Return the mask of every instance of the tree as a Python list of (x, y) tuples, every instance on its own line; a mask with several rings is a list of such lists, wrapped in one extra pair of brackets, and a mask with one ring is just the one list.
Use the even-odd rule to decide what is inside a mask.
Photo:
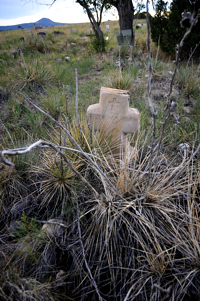
[(119, 20), (120, 32), (123, 30), (130, 29), (132, 32), (132, 38), (133, 36), (133, 28), (134, 12), (134, 8), (132, 0), (107, 0), (107, 2), (116, 8), (118, 12)]
[[(104, 9), (107, 10), (112, 6), (105, 0), (76, 0), (76, 2), (80, 4), (83, 8), (87, 14), (93, 29), (96, 37), (97, 38), (103, 39), (103, 33), (100, 27), (102, 19), (102, 16)], [(96, 18), (95, 20), (94, 13), (96, 14)]]
[[(198, 9), (200, 9), (200, 0), (173, 0), (170, 6), (170, 12), (166, 12), (166, 3), (162, 0), (158, 0), (156, 8), (156, 16), (151, 18), (151, 30), (152, 40), (158, 44), (158, 37), (160, 37), (160, 45), (161, 49), (171, 55), (175, 55), (176, 46), (181, 40), (186, 30), (183, 23), (181, 22), (183, 15), (184, 11), (190, 12), (192, 17), (196, 16)], [(192, 29), (192, 33), (188, 36), (184, 43), (181, 54), (181, 59), (187, 59), (195, 49), (194, 56), (199, 57), (200, 53), (199, 35), (200, 29), (200, 21), (198, 21), (197, 25)]]
[(145, 9), (145, 5), (144, 4), (140, 2), (141, 3), (137, 3), (137, 5), (135, 9), (135, 12), (134, 17), (137, 19), (146, 19), (146, 11), (142, 11)]
[[(96, 37), (101, 37), (102, 33), (100, 29), (100, 26), (102, 18), (102, 14), (104, 9), (106, 10), (110, 8), (113, 6), (117, 9), (119, 18), (120, 33), (123, 30), (130, 29), (133, 31), (134, 9), (133, 3), (132, 0), (76, 0), (76, 2), (80, 4), (84, 9), (86, 12), (88, 16), (95, 33)], [(94, 11), (96, 14), (96, 21), (94, 15)], [(56, 2), (56, 0), (53, 0), (52, 4)]]
[(165, 31), (167, 26), (168, 21), (167, 10), (167, 2), (163, 1), (164, 0), (160, 0), (156, 2), (155, 9), (156, 13), (155, 16), (150, 18), (151, 24), (151, 34), (152, 40), (157, 44), (155, 45), (162, 44), (163, 44), (163, 40)]
[[(107, 10), (113, 6), (117, 9), (119, 18), (120, 33), (123, 30), (130, 29), (132, 32), (132, 38), (133, 36), (133, 28), (134, 12), (134, 8), (132, 0), (76, 0), (77, 3), (79, 3), (87, 14), (95, 34), (96, 38), (104, 40), (103, 35), (103, 33), (100, 27), (100, 26), (102, 19), (102, 15), (104, 10)], [(52, 5), (58, 0), (53, 0), (51, 4), (49, 5)], [(94, 13), (96, 14), (96, 18), (95, 19)]]
[[(84, 10), (87, 14), (94, 32), (97, 40), (98, 39), (100, 41), (101, 45), (101, 50), (105, 51), (105, 43), (103, 33), (100, 27), (102, 19), (102, 15), (104, 10), (108, 10), (111, 6), (106, 0), (76, 0), (76, 2), (82, 6)], [(57, 0), (51, 0), (52, 2), (46, 5), (52, 6)], [(33, 1), (37, 2), (37, 0), (30, 0), (28, 1)], [(96, 17), (95, 15), (96, 13)]]

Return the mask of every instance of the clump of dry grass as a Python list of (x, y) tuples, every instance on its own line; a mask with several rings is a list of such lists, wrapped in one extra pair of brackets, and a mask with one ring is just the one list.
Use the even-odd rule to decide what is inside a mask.
[[(151, 177), (149, 182), (149, 153), (144, 151), (140, 146), (138, 141), (139, 160), (125, 157), (118, 161), (113, 157), (103, 156), (101, 167), (112, 183), (117, 189), (118, 193), (114, 192), (101, 175), (98, 175), (104, 189), (98, 198), (90, 199), (85, 204), (80, 204), (80, 208), (84, 208), (85, 214), (80, 218), (87, 217), (87, 222), (82, 228), (82, 237), (87, 261), (92, 271), (102, 297), (107, 296), (107, 300), (130, 300), (137, 298), (144, 300), (160, 300), (166, 296), (168, 300), (173, 300), (174, 296), (178, 301), (187, 294), (193, 293), (192, 282), (197, 276), (199, 272), (196, 271), (197, 266), (192, 270), (184, 267), (190, 255), (195, 261), (198, 257), (198, 244), (199, 238), (195, 234), (190, 242), (197, 244), (197, 256), (192, 256), (192, 248), (184, 246), (191, 235), (191, 229), (198, 228), (196, 224), (197, 217), (189, 217), (187, 209), (187, 198), (190, 193), (191, 184), (196, 175), (196, 170), (187, 169), (179, 177), (175, 177), (183, 168), (183, 162), (179, 164), (165, 154), (155, 155), (152, 166)], [(80, 263), (79, 272), (85, 267)], [(193, 226), (187, 227), (189, 219)], [(88, 285), (85, 279), (84, 291)], [(187, 255), (182, 251), (182, 247), (187, 251)], [(183, 268), (183, 275), (179, 274)], [(191, 272), (191, 283), (189, 278)], [(182, 238), (182, 231), (185, 232)]]
[(130, 92), (134, 91), (133, 90), (133, 80), (132, 75), (128, 74), (130, 73), (125, 73), (118, 71), (120, 70), (116, 70), (111, 73), (107, 77), (103, 84), (103, 86), (112, 88), (116, 89), (127, 90)]
[[(113, 154), (109, 140), (103, 139), (102, 133), (94, 133), (87, 127), (87, 123), (82, 122), (80, 128), (75, 121), (69, 133), (80, 142), (84, 153), (77, 151), (70, 140), (66, 138), (63, 130), (51, 136), (55, 144), (64, 144), (60, 147), (73, 165), (95, 189), (96, 194), (82, 183), (63, 160), (59, 153), (55, 154), (48, 150), (43, 154), (42, 165), (36, 168), (33, 179), (35, 187), (40, 187), (39, 196), (42, 200), (39, 211), (49, 211), (42, 215), (48, 218), (56, 218), (56, 224), (64, 226), (61, 237), (49, 237), (52, 246), (53, 258), (57, 258), (62, 249), (65, 255), (59, 255), (63, 262), (60, 268), (68, 267), (68, 275), (72, 280), (73, 296), (79, 299), (86, 295), (91, 299), (108, 300), (130, 300), (134, 299), (149, 300), (161, 300), (167, 298), (167, 300), (187, 300), (187, 296), (198, 296), (198, 291), (195, 287), (199, 282), (199, 238), (199, 167), (194, 156), (191, 160), (184, 156), (181, 161), (180, 154), (171, 156), (162, 149), (159, 154), (155, 151), (150, 162), (149, 134), (141, 133), (130, 142), (135, 146), (135, 152), (131, 154), (127, 150), (117, 157)], [(36, 265), (32, 264), (33, 272), (42, 282), (44, 274), (52, 275), (53, 280), (58, 269), (56, 260), (48, 262), (53, 270), (44, 265), (44, 259), (49, 257), (50, 244), (41, 250), (41, 244), (34, 242)], [(21, 258), (25, 268), (30, 261), (30, 257), (23, 255), (31, 241), (37, 238), (30, 233), (28, 238), (24, 239), (15, 263)], [(92, 161), (87, 160), (84, 154), (86, 152), (91, 155)], [(65, 250), (70, 255), (66, 256)]]

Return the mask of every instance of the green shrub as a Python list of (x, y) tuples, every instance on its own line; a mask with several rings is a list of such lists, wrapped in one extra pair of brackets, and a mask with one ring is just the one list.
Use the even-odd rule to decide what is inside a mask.
[(107, 42), (103, 37), (101, 38), (93, 37), (91, 41), (91, 47), (95, 52), (100, 53), (105, 52), (106, 48), (108, 44), (108, 40)]
[(5, 52), (5, 51), (1, 53), (0, 54), (0, 59), (6, 61), (8, 61), (12, 58), (10, 54), (7, 53), (9, 52)]

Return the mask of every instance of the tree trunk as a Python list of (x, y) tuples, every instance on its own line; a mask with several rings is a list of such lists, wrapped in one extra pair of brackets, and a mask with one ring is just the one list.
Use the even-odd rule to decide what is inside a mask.
[(134, 8), (133, 5), (132, 0), (119, 0), (116, 8), (117, 8), (119, 16), (119, 21), (120, 31), (129, 29), (133, 29), (134, 12)]
[(132, 0), (117, 0), (119, 1), (113, 0), (108, 0), (108, 4), (109, 3), (114, 6), (117, 10), (118, 11), (119, 19), (120, 33), (122, 30), (126, 30), (128, 29), (132, 31), (132, 36), (133, 34), (133, 27), (134, 13), (134, 9), (133, 5)]
[(89, 8), (87, 4), (84, 0), (77, 0), (76, 2), (80, 4), (86, 11), (91, 24), (95, 34), (96, 38), (104, 39), (103, 38), (103, 33), (101, 29), (99, 24), (98, 23), (95, 19), (93, 14)]

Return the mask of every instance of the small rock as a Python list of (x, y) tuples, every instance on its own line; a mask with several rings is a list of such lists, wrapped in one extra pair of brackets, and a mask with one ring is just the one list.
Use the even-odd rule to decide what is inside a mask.
[(64, 56), (64, 60), (67, 62), (69, 62), (70, 58), (71, 57), (66, 56), (65, 58)]
[(64, 224), (62, 220), (53, 219), (49, 219), (51, 220), (48, 220), (46, 224), (43, 225), (42, 230), (48, 237), (53, 238), (56, 236), (58, 236), (62, 235), (63, 231), (63, 226), (61, 225), (65, 225)]
[(181, 154), (185, 156), (188, 155), (189, 151), (190, 151), (190, 147), (189, 144), (185, 143), (182, 143), (178, 145), (178, 148)]
[(187, 106), (184, 106), (183, 108), (185, 113), (188, 114), (190, 114), (191, 110), (191, 107)]
[(174, 101), (171, 102), (170, 111), (173, 112), (176, 110), (177, 105), (178, 104)]
[(192, 120), (188, 117), (183, 117), (182, 119), (186, 122), (191, 122)]
[(46, 37), (46, 32), (38, 32), (37, 35), (41, 37)]
[(170, 116), (172, 116), (177, 123), (181, 123), (179, 121), (180, 117), (179, 114), (175, 114), (173, 111), (171, 114), (170, 112)]
[(12, 53), (14, 57), (15, 60), (19, 54), (20, 55), (21, 50), (20, 49), (19, 47), (16, 47), (14, 51)]
[(59, 35), (63, 35), (65, 33), (63, 32), (57, 31), (53, 31), (53, 34), (57, 36)]
[(64, 277), (65, 272), (62, 270), (60, 270), (56, 275), (56, 280), (60, 279), (63, 275)]
[(125, 67), (126, 65), (125, 66), (125, 61), (124, 60), (120, 60), (120, 61), (115, 62), (115, 66), (118, 67)]

